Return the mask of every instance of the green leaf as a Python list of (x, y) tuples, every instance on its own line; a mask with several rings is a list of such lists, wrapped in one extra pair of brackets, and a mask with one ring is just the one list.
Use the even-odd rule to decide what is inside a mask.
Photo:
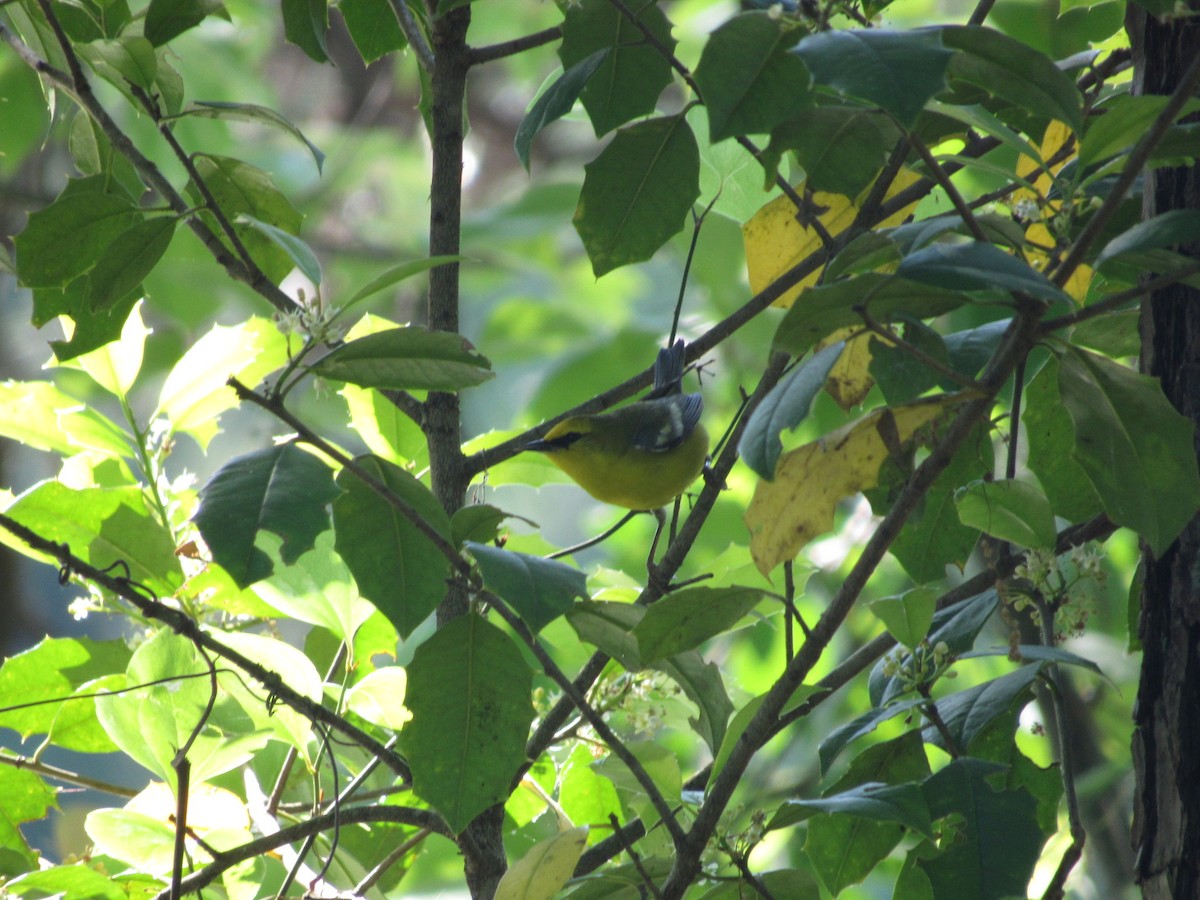
[(1025, 389), (1025, 405), (1022, 421), (1028, 447), (1027, 464), (1043, 486), (1055, 514), (1075, 523), (1086, 522), (1102, 511), (1102, 503), (1087, 473), (1073, 455), (1076, 439), (1071, 417), (1063, 404), (1059, 388), (1059, 360), (1052, 356)]
[[(701, 164), (699, 185), (703, 199), (712, 198), (712, 211), (740, 225), (750, 219), (765, 203), (779, 194), (779, 188), (773, 185), (766, 193), (763, 189), (764, 173), (761, 164), (736, 143), (727, 141), (716, 144), (701, 143), (699, 147)], [(685, 115), (694, 134), (704, 134), (708, 129), (706, 111), (702, 105), (693, 105)]]
[(904, 278), (871, 273), (805, 290), (788, 310), (775, 335), (773, 347), (799, 356), (824, 338), (840, 329), (863, 324), (862, 315), (855, 308), (863, 305), (877, 322), (888, 322), (902, 315), (923, 318), (941, 315), (970, 301), (966, 295), (957, 291), (937, 288)]
[(312, 60), (321, 63), (329, 61), (326, 44), (326, 34), (328, 30), (328, 0), (282, 0), (282, 10), (286, 40), (301, 48)]
[(764, 12), (747, 12), (729, 19), (709, 36), (694, 75), (708, 112), (710, 141), (714, 143), (736, 135), (765, 133), (813, 103), (808, 91), (812, 79), (802, 60), (788, 51), (804, 33), (789, 22)]
[[(405, 638), (434, 611), (445, 594), (450, 562), (422, 531), (404, 515), (351, 472), (342, 469), (335, 481), (343, 491), (332, 504), (337, 553), (345, 560), (363, 596), (371, 600)], [(356, 463), (417, 513), (436, 533), (449, 540), (450, 526), (446, 512), (430, 491), (408, 472), (376, 456), (357, 457)]]
[(896, 271), (896, 275), (944, 289), (966, 291), (1006, 291), (1023, 292), (1037, 298), (1070, 302), (1070, 298), (1042, 274), (1021, 260), (990, 243), (973, 242), (960, 244), (937, 243), (911, 253), (902, 260)]
[(1053, 547), (1057, 536), (1053, 511), (1050, 503), (1040, 486), (1026, 480), (1007, 480), (992, 481), (980, 480), (968, 485), (958, 492), (955, 499), (959, 517), (962, 522), (994, 537), (1024, 547)]
[(644, 615), (645, 608), (625, 603), (584, 600), (572, 605), (566, 615), (567, 620), (581, 640), (594, 646), (617, 661), (628, 671), (638, 671), (641, 667), (636, 639), (632, 635), (632, 630)]
[(870, 611), (882, 621), (890, 634), (900, 643), (913, 650), (928, 634), (936, 608), (938, 592), (929, 586), (922, 586), (908, 591), (899, 596), (884, 598), (869, 604)]
[(345, 562), (334, 550), (334, 534), (324, 531), (317, 539), (313, 549), (301, 555), (294, 564), (277, 566), (271, 578), (254, 584), (253, 592), (275, 610), (289, 617), (326, 629), (342, 642), (352, 646), (359, 631), (376, 613), (375, 607), (361, 596)]
[(260, 530), (273, 532), (283, 538), (281, 556), (285, 563), (292, 563), (313, 546), (317, 536), (329, 527), (329, 514), (325, 506), (339, 494), (328, 467), (312, 455), (301, 450), (292, 442), (238, 457), (223, 466), (200, 491), (200, 506), (193, 519), (218, 564), (227, 570), (241, 588), (270, 575), (273, 569), (270, 557), (254, 544)]
[(1136, 530), (1147, 542), (1159, 558), (1200, 507), (1200, 487), (1192, 422), (1175, 410), (1163, 394), (1157, 381), (1087, 351), (1074, 349), (1060, 361), (1059, 382), (1061, 396), (1074, 428), (1076, 441), (1072, 455), (1084, 470), (1111, 520)]
[(716, 664), (706, 661), (695, 649), (652, 663), (652, 667), (666, 674), (680, 686), (689, 700), (696, 704), (700, 714), (695, 718), (689, 717), (689, 723), (706, 744), (712, 753), (716, 753), (723, 741), (727, 724), (733, 712), (733, 707), (724, 686), (719, 669)]
[[(275, 637), (234, 631), (223, 634), (220, 639), (231, 649), (284, 679), (290, 688), (315, 703), (320, 703), (322, 696), (322, 679), (311, 660), (302, 651)], [(312, 722), (305, 715), (283, 704), (275, 709), (264, 703), (260, 692), (233, 673), (221, 673), (219, 680), (222, 690), (239, 703), (244, 712), (259, 730), (274, 733), (279, 739), (297, 750), (304, 759), (312, 761), (309, 752), (313, 736)]]
[(876, 110), (853, 106), (822, 105), (800, 111), (771, 131), (771, 140), (763, 155), (763, 162), (769, 176), (775, 172), (784, 153), (791, 150), (805, 173), (805, 185), (813, 189), (842, 194), (853, 199), (873, 182), (902, 133), (890, 118)]
[[(717, 666), (704, 660), (696, 650), (690, 650), (653, 663), (652, 667), (666, 674), (680, 686), (699, 711), (698, 718), (689, 720), (693, 727), (715, 754), (721, 746), (733, 707), (726, 692)], [(637, 671), (643, 668), (633, 630), (645, 614), (645, 608), (626, 603), (585, 601), (574, 604), (567, 614), (567, 619), (581, 639), (596, 646), (615, 659), (628, 671)]]
[[(945, 578), (948, 565), (964, 569), (978, 539), (978, 532), (960, 523), (954, 499), (955, 492), (961, 485), (991, 472), (993, 453), (987, 426), (981, 423), (972, 433), (955, 454), (949, 465), (938, 477), (907, 521), (901, 532), (889, 549), (915, 582), (923, 583)], [(902, 483), (892, 490), (902, 489)]]
[(525, 169), (529, 172), (529, 158), (533, 140), (545, 127), (570, 112), (589, 80), (608, 58), (612, 48), (602, 47), (563, 71), (562, 75), (532, 104), (518, 127), (514, 140), (514, 148), (517, 156)]
[(807, 417), (814, 398), (824, 386), (829, 374), (845, 346), (845, 341), (839, 341), (821, 349), (794, 369), (767, 395), (756, 409), (748, 422), (738, 447), (739, 454), (745, 463), (762, 478), (772, 481), (782, 446), (780, 436), (784, 430), (792, 430)]
[[(1023, 707), (1032, 697), (1032, 684), (1041, 669), (1041, 664), (1032, 663), (1020, 667), (1010, 673), (979, 685), (938, 699), (937, 709), (957, 747), (964, 752), (969, 752), (973, 740), (993, 722), (1005, 716), (1015, 707)], [(925, 728), (925, 740), (944, 747), (942, 732), (930, 725)]]
[[(808, 821), (804, 851), (830, 890), (836, 892), (863, 879), (880, 861), (888, 856), (905, 834), (904, 823), (857, 815), (851, 809), (814, 817)], [(872, 783), (891, 785), (901, 788), (913, 787), (929, 775), (929, 766), (919, 733), (910, 731), (893, 740), (870, 746), (856, 757), (845, 774), (825, 793), (824, 797), (838, 796)], [(902, 792), (893, 797), (871, 796), (885, 804), (894, 803), (915, 821), (928, 821), (929, 814), (924, 798), (918, 801)], [(788, 812), (789, 803), (777, 815)]]
[[(161, 630), (138, 648), (130, 660), (126, 674), (127, 687), (143, 686), (129, 692), (95, 699), (98, 718), (114, 742), (127, 755), (174, 788), (176, 773), (171, 763), (208, 708), (212, 693), (207, 664), (189, 639)], [(268, 731), (257, 732), (236, 701), (219, 693), (211, 714), (188, 754), (193, 782), (198, 784), (248, 762), (270, 737)]]
[(587, 844), (588, 826), (582, 826), (558, 832), (538, 843), (508, 868), (496, 888), (493, 900), (552, 900), (571, 877), (575, 867)]
[(343, 18), (352, 39), (364, 63), (369, 64), (389, 53), (403, 50), (408, 44), (390, 0), (340, 0), (337, 7)]
[(389, 268), (354, 293), (342, 306), (343, 311), (382, 290), (417, 274), (446, 264), (463, 261), (467, 258), (459, 255), (440, 255), (399, 264)]
[(94, 845), (93, 853), (109, 855), (135, 866), (142, 872), (165, 875), (171, 871), (173, 860), (174, 826), (162, 818), (132, 809), (101, 808), (90, 811), (85, 820), (85, 832)]
[[(123, 640), (97, 642), (89, 638), (47, 638), (31, 648), (6, 659), (0, 669), (0, 704), (8, 708), (0, 717), (0, 727), (11, 729), (24, 738), (37, 734), (47, 735), (55, 746), (84, 753), (110, 752), (116, 749), (96, 718), (94, 701), (90, 698), (69, 699), (76, 693), (89, 693), (96, 689), (98, 680), (110, 675), (124, 673), (131, 654)], [(64, 702), (22, 706), (65, 697)]]
[(404, 699), (407, 693), (407, 676), (405, 670), (398, 666), (386, 666), (369, 673), (360, 681), (351, 687), (346, 695), (346, 708), (370, 723), (396, 731), (411, 719), (411, 713), (404, 705)]
[(216, 15), (229, 20), (229, 15), (220, 0), (152, 0), (147, 8), (143, 30), (144, 36), (156, 47), (165, 44), (175, 37), (199, 24), (210, 15)]
[(477, 814), (507, 798), (512, 778), (525, 759), (525, 740), (534, 715), (531, 700), (532, 674), (520, 651), (506, 634), (472, 612), (445, 625), (417, 649), (408, 670), (408, 705), (414, 717), (401, 733), (401, 745), (413, 772), (413, 790), (441, 814), (455, 834), (460, 833)]
[(585, 178), (573, 222), (584, 244), (597, 277), (623, 265), (648, 259), (672, 236), (682, 229), (686, 215), (699, 195), (699, 151), (694, 137), (683, 116), (654, 118), (621, 130), (595, 160), (585, 166)]
[(1107, 262), (1119, 259), (1124, 255), (1141, 254), (1151, 250), (1170, 248), (1200, 239), (1200, 210), (1177, 209), (1163, 213), (1141, 222), (1109, 241), (1095, 260), (1094, 267), (1101, 270)]
[(1104, 674), (1099, 666), (1092, 661), (1059, 647), (1032, 644), (1020, 644), (1013, 647), (1008, 646), (973, 650), (960, 655), (960, 659), (992, 656), (1013, 659), (1015, 650), (1016, 656), (1023, 660), (1037, 662), (1051, 662), (1072, 665), (1088, 669), (1097, 674)]
[(934, 897), (966, 896), (989, 900), (1025, 895), (1044, 839), (1036, 821), (1037, 803), (1027, 790), (1003, 791), (992, 787), (988, 780), (1002, 768), (979, 759), (963, 758), (953, 761), (925, 781), (923, 789), (934, 819), (956, 813), (964, 818), (954, 837), (944, 842), (944, 848), (937, 856), (917, 862), (932, 883)]
[(1071, 343), (1090, 349), (1110, 357), (1120, 357), (1135, 356), (1141, 351), (1141, 337), (1139, 331), (1140, 310), (1136, 308), (1116, 311), (1099, 315), (1078, 324), (1071, 333)]
[(650, 664), (695, 648), (705, 641), (728, 630), (754, 609), (763, 598), (762, 592), (756, 589), (734, 587), (717, 589), (699, 587), (673, 592), (651, 606), (633, 631), (643, 664)]
[(322, 280), (322, 272), (320, 264), (313, 250), (300, 238), (281, 229), (243, 213), (238, 215), (234, 221), (238, 224), (248, 225), (264, 235), (282, 249), (306, 278), (314, 285), (320, 287)]
[(145, 339), (152, 332), (142, 321), (139, 301), (126, 320), (120, 339), (79, 357), (69, 367), (83, 370), (98, 384), (107, 391), (117, 397), (125, 396), (131, 389), (139, 373), (143, 359)]
[[(272, 281), (279, 283), (296, 265), (291, 256), (271, 238), (246, 222), (240, 223), (236, 221), (241, 215), (269, 224), (289, 234), (298, 234), (303, 221), (302, 217), (275, 185), (269, 174), (241, 160), (213, 155), (198, 155), (195, 159), (195, 167), (213, 197), (228, 219), (249, 253)], [(187, 193), (194, 202), (203, 207), (206, 200), (195, 184), (189, 183)], [(221, 228), (211, 213), (204, 208), (200, 214), (216, 234), (222, 234)]]
[[(160, 595), (170, 595), (182, 584), (182, 570), (174, 554), (175, 544), (171, 534), (148, 510), (142, 490), (136, 487), (71, 489), (56, 481), (46, 481), (21, 494), (7, 511), (9, 516), (49, 540), (68, 545), (74, 553), (100, 569), (122, 561), (128, 566), (129, 576)], [(9, 543), (21, 552), (42, 558), (19, 543)], [(15, 540), (5, 534), (5, 543)]]
[(451, 539), (455, 546), (461, 546), (467, 542), (490, 544), (500, 535), (499, 524), (508, 519), (518, 519), (531, 525), (530, 520), (506, 512), (488, 504), (468, 504), (457, 510), (451, 518)]
[(990, 28), (971, 26), (946, 26), (935, 29), (945, 46), (957, 51), (950, 62), (948, 74), (952, 82), (961, 81), (977, 86), (1040, 118), (1061, 120), (1078, 133), (1082, 126), (1082, 98), (1071, 77), (1059, 68), (1052, 59), (1023, 43)]
[(455, 391), (480, 384), (494, 376), (489, 360), (475, 352), (470, 342), (460, 335), (450, 332), (430, 331), (417, 325), (381, 331), (343, 344), (313, 366), (313, 371), (322, 376), (366, 387), (391, 389)]
[(130, 453), (130, 448), (118, 426), (102, 414), (46, 382), (28, 382), (2, 381), (0, 385), (0, 435), (17, 441), (33, 449), (49, 451), (68, 457), (86, 448), (93, 449), (118, 458)]
[(873, 782), (860, 785), (841, 793), (817, 799), (788, 801), (771, 822), (770, 828), (784, 827), (819, 813), (842, 814), (886, 822), (894, 822), (926, 835), (933, 835), (927, 803), (919, 787), (911, 784), (891, 785)]
[[(644, 770), (668, 804), (677, 804), (681, 801), (682, 781), (678, 757), (668, 748), (656, 742), (645, 740), (627, 741), (626, 747), (641, 764)], [(659, 819), (659, 814), (650, 801), (646, 790), (623, 761), (614, 754), (610, 754), (594, 765), (595, 770), (613, 783), (624, 805), (648, 823), (656, 823)]]
[[(25, 229), (14, 238), (18, 277), (26, 287), (62, 287), (94, 266), (111, 243), (141, 219), (141, 215), (128, 198), (102, 192), (88, 191), (61, 196), (50, 205), (30, 215)], [(71, 253), (63, 252), (63, 247), (71, 247)]]
[[(146, 191), (139, 175), (128, 159), (113, 150), (110, 140), (99, 125), (83, 110), (78, 110), (72, 120), (68, 141), (68, 146), (77, 168), (84, 176), (104, 176), (104, 188), (115, 195), (125, 194), (131, 201), (138, 198)], [(160, 63), (160, 77), (163, 68)]]
[(946, 88), (946, 70), (954, 54), (943, 46), (940, 35), (935, 32), (858, 31), (826, 31), (803, 39), (793, 51), (804, 60), (816, 84), (830, 88), (840, 94), (869, 102), (892, 114), (904, 126), (911, 128), (926, 102)]
[[(928, 640), (931, 647), (944, 642), (952, 655), (961, 655), (970, 650), (983, 627), (999, 605), (999, 596), (995, 590), (990, 590), (935, 613)], [(877, 707), (885, 707), (907, 692), (909, 688), (902, 679), (884, 675), (885, 660), (880, 659), (873, 668), (869, 676), (868, 685), (871, 703)], [(901, 668), (911, 665), (911, 654), (905, 654), (899, 661)]]
[(221, 413), (237, 405), (237, 396), (227, 383), (233, 376), (253, 386), (288, 360), (286, 341), (271, 321), (258, 318), (251, 318), (232, 326), (216, 325), (192, 345), (173, 366), (162, 387), (154, 417), (165, 416), (174, 432), (188, 433), (205, 449), (219, 430), (218, 419)]
[(533, 632), (537, 632), (570, 609), (576, 598), (587, 598), (586, 578), (580, 570), (556, 561), (506, 550), (489, 545), (467, 542), (465, 547), (476, 560), (486, 587), (493, 591), (512, 607)]
[(36, 900), (49, 897), (69, 897), (81, 900), (129, 900), (129, 894), (109, 876), (93, 869), (86, 862), (72, 865), (61, 865), (27, 874), (7, 883), (4, 888), (14, 896)]
[(710, 786), (719, 775), (740, 738), (753, 719), (767, 696), (765, 693), (752, 698), (740, 709), (736, 711), (729, 722), (718, 751), (714, 757), (708, 783)]
[[(197, 101), (193, 106), (181, 112), (179, 116), (186, 116), (246, 122), (265, 125), (282, 131), (291, 136), (306, 147), (314, 159), (318, 173), (322, 172), (325, 155), (318, 147), (307, 138), (297, 126), (280, 113), (268, 107), (249, 103), (214, 101)], [(345, 9), (344, 2), (339, 8)]]
[[(1102, 107), (1104, 114), (1092, 118), (1080, 143), (1078, 158), (1080, 167), (1086, 168), (1131, 148), (1144, 136), (1165, 108), (1170, 98), (1166, 96), (1150, 95), (1133, 96), (1125, 95), (1116, 97)], [(1200, 109), (1200, 102), (1194, 99), (1186, 103), (1180, 115), (1186, 115)]]
[(428, 449), (419, 426), (380, 391), (345, 384), (338, 392), (346, 402), (350, 418), (350, 427), (371, 453), (397, 464), (420, 463), (427, 459)]
[(113, 40), (98, 40), (75, 48), (77, 53), (86, 60), (97, 74), (124, 92), (128, 92), (127, 82), (146, 91), (152, 90), (156, 79), (157, 61), (153, 45), (145, 37), (129, 34)]
[(53, 11), (58, 17), (65, 33), (76, 43), (87, 43), (102, 38), (114, 38), (119, 36), (121, 32), (130, 22), (132, 17), (128, 4), (125, 0), (73, 0), (73, 2), (58, 2), (54, 4)]
[(834, 730), (817, 746), (821, 773), (826, 773), (835, 759), (846, 746), (856, 739), (872, 732), (882, 723), (907, 713), (925, 701), (921, 698), (914, 698), (869, 710), (848, 723)]
[(130, 293), (106, 310), (92, 311), (89, 298), (90, 286), (86, 276), (80, 276), (64, 289), (38, 288), (33, 291), (34, 310), (33, 323), (38, 327), (58, 316), (67, 316), (70, 321), (64, 323), (64, 330), (70, 333), (69, 341), (50, 341), (56, 361), (65, 362), (112, 342), (120, 336), (129, 313), (139, 300), (137, 293)]
[(116, 238), (105, 250), (102, 256), (88, 274), (89, 302), (93, 310), (105, 310), (129, 294), (138, 290), (143, 279), (152, 271), (166, 251), (172, 240), (177, 220), (170, 216), (158, 216), (142, 220)]
[(558, 51), (564, 70), (568, 70), (598, 50), (606, 49), (610, 52), (579, 95), (598, 137), (635, 118), (653, 113), (659, 95), (672, 79), (670, 63), (657, 48), (648, 43), (637, 23), (644, 25), (669, 52), (677, 43), (671, 35), (671, 24), (655, 2), (640, 0), (631, 5), (638, 22), (632, 21), (610, 3), (589, 1), (570, 5), (564, 9), (563, 39)]
[(4, 797), (3, 814), (0, 818), (0, 873), (8, 880), (20, 874), (39, 868), (39, 852), (31, 848), (20, 829), (20, 825), (45, 818), (50, 810), (58, 808), (55, 792), (34, 772), (5, 765), (0, 768), (0, 796)]

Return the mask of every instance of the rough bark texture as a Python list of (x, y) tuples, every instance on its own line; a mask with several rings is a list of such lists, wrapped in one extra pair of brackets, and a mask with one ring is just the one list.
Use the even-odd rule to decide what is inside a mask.
[[(1137, 858), (1137, 879), (1147, 899), (1200, 898), (1200, 518), (1194, 519), (1160, 560), (1146, 552), (1142, 565), (1145, 577), (1139, 633), (1145, 652), (1134, 718), (1133, 757), (1137, 780), (1133, 837)], [(1143, 369), (1161, 379), (1166, 395), (1181, 413), (1200, 424), (1200, 291), (1181, 285), (1154, 294), (1142, 311)], [(1131, 3), (1129, 24), (1135, 59), (1135, 93), (1169, 94), (1186, 66), (1200, 51), (1200, 24), (1182, 18), (1160, 24)], [(1145, 215), (1150, 216), (1174, 209), (1200, 209), (1200, 167), (1159, 170), (1146, 178)]]

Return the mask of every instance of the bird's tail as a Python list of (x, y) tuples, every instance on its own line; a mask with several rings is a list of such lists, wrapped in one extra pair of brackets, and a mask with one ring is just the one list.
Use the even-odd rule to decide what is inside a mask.
[(656, 360), (653, 387), (646, 399), (652, 399), (680, 393), (685, 367), (686, 343), (681, 337), (674, 345), (659, 350)]

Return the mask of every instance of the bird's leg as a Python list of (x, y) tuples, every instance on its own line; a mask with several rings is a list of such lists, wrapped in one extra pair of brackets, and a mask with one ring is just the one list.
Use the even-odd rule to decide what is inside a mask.
[(657, 523), (656, 531), (652, 541), (647, 559), (647, 567), (649, 575), (652, 581), (658, 578), (655, 562), (655, 557), (658, 543), (666, 524), (666, 516), (664, 508), (658, 508), (651, 511), (655, 518)]

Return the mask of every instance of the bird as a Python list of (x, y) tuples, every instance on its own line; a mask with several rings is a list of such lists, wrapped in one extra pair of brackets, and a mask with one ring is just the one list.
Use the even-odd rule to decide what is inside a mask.
[(596, 500), (628, 509), (659, 511), (686, 490), (705, 469), (710, 439), (700, 421), (703, 409), (702, 395), (682, 393), (686, 344), (681, 338), (674, 345), (660, 350), (656, 360), (654, 386), (650, 393), (632, 404), (607, 413), (572, 416), (556, 424), (540, 439), (528, 443), (524, 449), (541, 452)]

